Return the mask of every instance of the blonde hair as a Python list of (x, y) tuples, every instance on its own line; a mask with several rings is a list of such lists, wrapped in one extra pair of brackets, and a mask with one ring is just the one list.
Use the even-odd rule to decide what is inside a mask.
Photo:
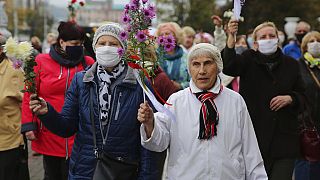
[(32, 38), (31, 36), (31, 42), (40, 46), (41, 46), (41, 42), (39, 38), (37, 36), (33, 36)]
[(57, 39), (58, 36), (54, 33), (48, 33), (46, 37), (48, 40), (48, 38)]
[(304, 55), (305, 51), (306, 53), (308, 48), (307, 45), (312, 37), (315, 37), (320, 43), (320, 33), (317, 31), (312, 31), (308, 33), (307, 33), (302, 40), (301, 46), (301, 50)]
[(191, 27), (190, 26), (186, 26), (182, 28), (182, 31), (183, 35), (189, 36), (193, 36), (193, 38), (196, 34), (195, 30)]
[(180, 45), (182, 42), (182, 30), (181, 28), (177, 23), (173, 22), (165, 22), (167, 23), (162, 23), (158, 25), (156, 35), (156, 37), (159, 37), (161, 33), (162, 30), (166, 29), (170, 30), (173, 34), (173, 35), (175, 38), (178, 45)]
[(273, 22), (265, 22), (257, 26), (256, 27), (253, 32), (252, 36), (254, 41), (257, 41), (257, 31), (261, 30), (261, 29), (266, 27), (270, 27), (274, 28), (277, 36), (278, 38), (278, 30), (276, 26)]

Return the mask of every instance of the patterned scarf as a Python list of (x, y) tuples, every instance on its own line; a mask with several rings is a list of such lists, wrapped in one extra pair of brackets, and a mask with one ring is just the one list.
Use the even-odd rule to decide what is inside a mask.
[(320, 58), (314, 58), (310, 53), (306, 52), (304, 55), (304, 57), (308, 63), (310, 68), (317, 67), (320, 69)]
[(111, 104), (111, 91), (110, 87), (113, 82), (121, 75), (125, 68), (124, 63), (123, 61), (122, 63), (118, 63), (120, 64), (114, 68), (112, 72), (109, 72), (105, 70), (102, 66), (98, 65), (97, 71), (97, 75), (100, 83), (99, 94), (99, 100), (100, 114), (100, 118), (103, 128), (108, 122), (108, 117)]
[(197, 93), (195, 93), (196, 96), (202, 104), (200, 111), (199, 126), (199, 134), (198, 139), (204, 139), (208, 140), (217, 135), (217, 126), (219, 122), (219, 114), (217, 110), (217, 108), (214, 102), (214, 99), (219, 95), (223, 88), (222, 84), (220, 87), (219, 93), (217, 94), (211, 92), (205, 91)]

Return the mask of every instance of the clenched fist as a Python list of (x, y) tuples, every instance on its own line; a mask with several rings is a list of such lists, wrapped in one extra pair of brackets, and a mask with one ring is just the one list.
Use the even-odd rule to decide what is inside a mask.
[(140, 107), (138, 111), (138, 116), (137, 118), (140, 123), (144, 124), (145, 128), (145, 133), (146, 131), (147, 138), (150, 138), (154, 127), (154, 116), (152, 108), (149, 106), (148, 102), (145, 102), (140, 104)]
[(32, 94), (30, 97), (29, 107), (31, 111), (37, 115), (42, 115), (47, 113), (48, 111), (48, 109), (46, 101), (42, 98), (37, 97), (37, 95), (36, 94)]

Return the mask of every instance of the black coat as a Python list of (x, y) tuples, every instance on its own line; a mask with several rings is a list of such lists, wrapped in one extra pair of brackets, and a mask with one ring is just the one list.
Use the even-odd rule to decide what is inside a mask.
[[(263, 158), (271, 159), (278, 158), (295, 158), (300, 156), (298, 125), (297, 118), (299, 107), (304, 89), (304, 84), (300, 72), (298, 62), (291, 57), (283, 55), (280, 49), (272, 55), (266, 56), (257, 51), (252, 50), (247, 50), (241, 55), (236, 55), (234, 49), (226, 48), (222, 51), (222, 56), (224, 63), (224, 68), (223, 72), (227, 75), (234, 76), (240, 76), (240, 93), (246, 102), (253, 124), (259, 145)], [(270, 103), (271, 99), (279, 95), (290, 95), (293, 100), (292, 104), (285, 107), (277, 111), (270, 110)]]
[[(305, 93), (307, 100), (308, 104), (309, 103), (312, 116), (312, 118), (314, 121), (318, 130), (320, 130), (320, 88), (316, 83), (308, 69), (307, 65), (304, 58), (302, 58), (299, 60), (299, 64), (301, 68), (301, 71), (302, 77), (306, 85), (306, 89)], [(320, 81), (320, 69), (316, 67), (310, 68), (311, 72), (312, 70), (313, 72), (319, 81)]]

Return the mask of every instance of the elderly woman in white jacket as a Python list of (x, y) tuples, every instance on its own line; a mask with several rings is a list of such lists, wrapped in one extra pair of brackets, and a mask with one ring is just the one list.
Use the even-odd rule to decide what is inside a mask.
[(227, 88), (222, 86), (218, 73), (222, 71), (223, 64), (221, 58), (220, 52), (217, 47), (206, 43), (202, 43), (194, 46), (190, 51), (188, 57), (188, 69), (191, 76), (190, 87), (176, 93), (169, 98), (167, 108), (175, 115), (175, 119), (170, 119), (170, 116), (158, 112), (154, 114), (148, 103), (141, 104), (138, 113), (138, 119), (142, 124), (140, 129), (142, 146), (150, 150), (160, 152), (168, 148), (169, 152), (166, 179), (179, 180), (241, 180), (265, 180), (267, 177), (250, 117), (245, 103), (242, 97), (238, 94)]

